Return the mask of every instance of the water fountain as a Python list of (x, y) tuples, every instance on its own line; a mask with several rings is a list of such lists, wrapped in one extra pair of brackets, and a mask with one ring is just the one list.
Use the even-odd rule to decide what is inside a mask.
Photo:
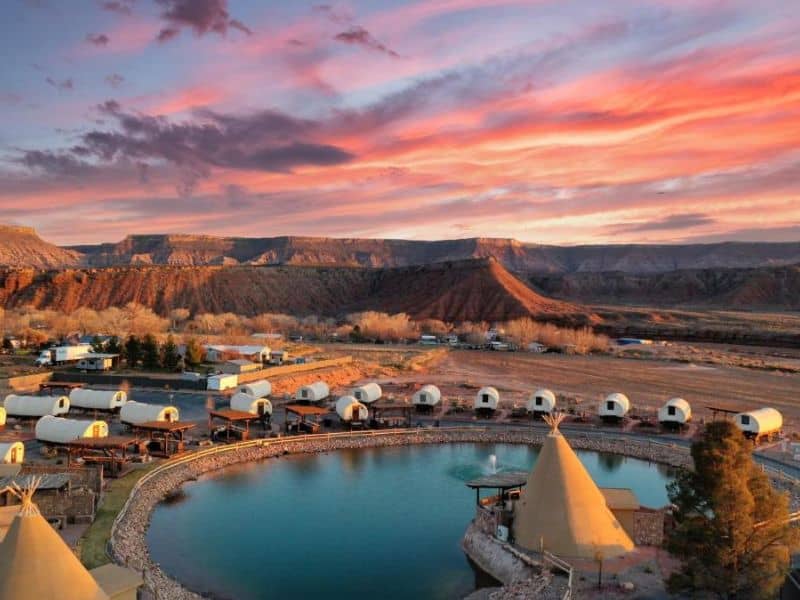
[(497, 458), (495, 454), (490, 454), (489, 457), (489, 473), (493, 475), (498, 473), (497, 472)]

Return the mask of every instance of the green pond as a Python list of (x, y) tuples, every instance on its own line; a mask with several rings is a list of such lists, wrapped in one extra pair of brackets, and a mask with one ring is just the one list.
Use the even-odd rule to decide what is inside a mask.
[[(527, 470), (537, 461), (538, 449), (522, 445), (464, 443), (337, 451), (324, 454), (291, 456), (228, 468), (184, 485), (182, 495), (155, 508), (147, 539), (153, 559), (170, 575), (191, 589), (220, 599), (363, 598), (432, 600), (458, 598), (487, 583), (487, 577), (473, 569), (460, 547), (460, 538), (474, 514), (475, 493), (463, 484), (470, 479), (496, 471)], [(667, 503), (666, 484), (672, 479), (669, 468), (611, 454), (579, 451), (578, 455), (600, 487), (631, 487), (643, 505), (659, 507)]]

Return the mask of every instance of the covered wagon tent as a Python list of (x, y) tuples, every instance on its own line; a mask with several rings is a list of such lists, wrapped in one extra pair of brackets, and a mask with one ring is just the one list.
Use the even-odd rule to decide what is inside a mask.
[(236, 393), (231, 396), (230, 403), (230, 409), (245, 412), (262, 417), (268, 420), (274, 411), (270, 400), (264, 397), (257, 397), (244, 393)]
[(622, 421), (630, 410), (630, 402), (627, 396), (621, 393), (611, 393), (599, 405), (598, 413), (601, 419), (606, 422), (615, 423)]
[(438, 387), (434, 385), (428, 384), (423, 386), (416, 392), (412, 395), (412, 403), (418, 412), (430, 412), (441, 402), (441, 393)]
[(108, 424), (104, 421), (67, 419), (48, 415), (39, 419), (35, 427), (35, 436), (37, 440), (46, 444), (65, 445), (74, 440), (81, 438), (104, 438), (108, 436)]
[(664, 428), (679, 429), (685, 427), (690, 421), (692, 417), (691, 405), (685, 399), (676, 397), (668, 400), (663, 406), (659, 408), (658, 415), (659, 422)]
[(527, 411), (535, 417), (539, 417), (553, 412), (556, 407), (556, 398), (555, 393), (548, 389), (542, 388), (535, 391), (528, 400), (526, 407)]
[(71, 408), (78, 408), (95, 411), (118, 411), (127, 401), (127, 392), (120, 390), (94, 390), (82, 388), (77, 388), (70, 391), (69, 397)]
[(23, 443), (18, 441), (13, 442), (0, 442), (0, 463), (7, 464), (21, 464), (24, 459), (25, 448)]
[(18, 418), (36, 418), (48, 415), (55, 416), (68, 413), (70, 406), (70, 402), (68, 397), (64, 396), (44, 396), (22, 395), (11, 394), (6, 396), (4, 403), (4, 407), (8, 416), (12, 416)]
[(336, 411), (342, 422), (351, 425), (362, 424), (368, 420), (369, 416), (369, 412), (367, 406), (360, 402), (354, 397), (349, 395), (340, 397), (336, 403)]
[(546, 550), (564, 558), (594, 559), (599, 551), (607, 559), (624, 555), (634, 549), (634, 543), (609, 508), (603, 494), (558, 429), (563, 414), (544, 417), (552, 428), (545, 440), (536, 463), (528, 478), (527, 483), (514, 507), (513, 532), (516, 544), (531, 551)]
[(137, 425), (143, 423), (156, 421), (163, 422), (175, 422), (179, 421), (179, 410), (174, 406), (143, 403), (134, 401), (128, 401), (121, 407), (120, 414), (120, 422), (130, 425)]
[(299, 403), (315, 403), (322, 402), (330, 396), (330, 390), (328, 384), (322, 381), (318, 381), (308, 385), (301, 386), (297, 391), (295, 395), (295, 401)]
[(753, 440), (757, 443), (765, 439), (771, 440), (780, 434), (783, 423), (783, 418), (781, 413), (777, 409), (766, 407), (755, 410), (736, 414), (734, 418), (735, 423), (745, 436)]
[(377, 383), (371, 382), (364, 385), (353, 388), (351, 395), (358, 401), (364, 404), (370, 404), (375, 402), (381, 398), (382, 394), (382, 389)]
[(32, 498), (36, 486), (35, 482), (29, 489), (15, 489), (22, 502), (0, 546), (0, 600), (40, 600), (49, 599), (70, 600), (110, 600), (108, 596), (81, 563), (64, 541), (40, 513)]
[(496, 388), (492, 387), (482, 387), (476, 395), (474, 403), (474, 411), (480, 416), (492, 416), (498, 405), (500, 396)]
[(238, 388), (238, 393), (247, 394), (255, 398), (266, 398), (271, 395), (272, 388), (271, 383), (264, 379), (240, 385)]

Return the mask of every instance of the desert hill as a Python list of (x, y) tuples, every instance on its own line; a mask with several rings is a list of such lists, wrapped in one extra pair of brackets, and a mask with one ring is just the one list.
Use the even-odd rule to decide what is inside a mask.
[(683, 270), (651, 274), (632, 274), (620, 272), (586, 273), (573, 273), (530, 277), (533, 287), (550, 296), (576, 302), (598, 304), (623, 304), (645, 306), (713, 308), (724, 307), (739, 310), (800, 310), (800, 265), (743, 269), (727, 269), (723, 268)]
[(276, 266), (201, 266), (197, 267), (151, 266), (96, 269), (66, 269), (58, 271), (8, 270), (0, 273), (0, 306), (15, 307), (27, 305), (70, 312), (80, 307), (99, 309), (135, 302), (148, 306), (163, 314), (176, 307), (186, 307), (195, 313), (210, 312), (215, 313), (232, 312), (245, 315), (273, 312), (301, 315), (341, 316), (347, 313), (365, 310), (406, 313), (415, 318), (433, 318), (448, 321), (498, 321), (527, 316), (576, 325), (589, 323), (592, 317), (584, 310), (567, 302), (550, 300), (539, 295), (492, 259), (440, 263), (435, 265), (384, 269), (337, 267)]
[(41, 239), (32, 228), (24, 227), (9, 226), (0, 224), (0, 266), (25, 267), (44, 269), (60, 268), (78, 265), (81, 261), (82, 257), (81, 253), (50, 244)]

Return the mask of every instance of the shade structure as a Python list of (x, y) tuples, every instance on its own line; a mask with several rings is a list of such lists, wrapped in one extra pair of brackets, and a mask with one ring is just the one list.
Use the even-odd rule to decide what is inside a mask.
[(237, 411), (246, 412), (256, 415), (272, 415), (273, 409), (271, 402), (267, 398), (259, 397), (255, 397), (245, 393), (236, 393), (231, 396), (230, 403), (230, 408)]
[(112, 410), (119, 408), (127, 402), (127, 392), (119, 390), (94, 390), (82, 388), (76, 388), (71, 391), (69, 397), (71, 407), (99, 410)]
[(371, 382), (364, 385), (356, 387), (352, 390), (352, 396), (357, 400), (365, 404), (370, 404), (381, 398), (382, 394), (382, 389), (377, 383)]
[(0, 600), (40, 600), (47, 599), (72, 600), (109, 600), (107, 596), (62, 539), (40, 514), (38, 509), (29, 498), (24, 499), (19, 513), (14, 518), (0, 546)]
[(271, 393), (272, 387), (269, 381), (263, 379), (240, 385), (238, 389), (239, 393), (247, 394), (256, 398), (267, 398)]
[(435, 406), (441, 401), (441, 393), (438, 387), (434, 385), (428, 384), (419, 389), (412, 397), (412, 404), (419, 406)]
[(541, 547), (561, 557), (594, 559), (601, 555), (605, 559), (621, 556), (635, 548), (633, 542), (607, 506), (605, 498), (566, 440), (558, 430), (557, 424), (545, 438), (541, 452), (516, 505), (513, 526), (513, 532), (517, 545), (537, 552)]

